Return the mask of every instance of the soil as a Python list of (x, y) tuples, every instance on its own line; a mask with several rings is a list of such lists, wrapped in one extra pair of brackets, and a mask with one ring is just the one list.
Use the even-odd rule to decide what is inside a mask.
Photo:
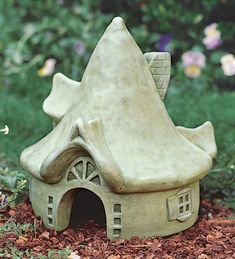
[(106, 232), (104, 228), (92, 221), (82, 226), (78, 226), (76, 230), (70, 228), (61, 232), (46, 229), (43, 224), (41, 219), (35, 216), (29, 201), (25, 201), (14, 208), (9, 208), (0, 211), (0, 226), (10, 222), (20, 223), (18, 224), (30, 223), (33, 227), (26, 228), (22, 234), (17, 231), (0, 231), (0, 249), (6, 253), (10, 254), (10, 248), (14, 246), (23, 251), (30, 250), (32, 256), (36, 256), (41, 253), (47, 255), (49, 250), (61, 250), (68, 247), (83, 259), (93, 258), (100, 259), (106, 258), (111, 259), (130, 259), (134, 258), (155, 259), (185, 258), (210, 259), (224, 258), (229, 259), (235, 258), (235, 222), (233, 214), (231, 210), (212, 201), (202, 199), (199, 217), (195, 225), (183, 232), (166, 237), (157, 237), (141, 239), (137, 237), (133, 237), (129, 240), (121, 239), (115, 241), (111, 241), (106, 238)]

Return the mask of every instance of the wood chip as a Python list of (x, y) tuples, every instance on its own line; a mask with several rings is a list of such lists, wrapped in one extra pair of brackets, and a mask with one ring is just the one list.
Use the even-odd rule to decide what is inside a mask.
[[(86, 225), (80, 226), (76, 229), (69, 228), (62, 232), (46, 229), (41, 220), (34, 215), (31, 205), (28, 201), (17, 205), (16, 209), (7, 208), (1, 212), (1, 219), (0, 226), (3, 227), (5, 222), (7, 224), (12, 221), (18, 224), (23, 224), (28, 223), (32, 226), (23, 231), (18, 236), (17, 232), (21, 231), (19, 226), (16, 233), (16, 230), (1, 232), (0, 237), (0, 248), (7, 254), (11, 254), (11, 249), (14, 245), (24, 254), (21, 258), (27, 258), (26, 250), (30, 251), (30, 253), (35, 259), (40, 253), (47, 257), (49, 250), (62, 250), (68, 247), (83, 259), (102, 259), (106, 258), (111, 259), (127, 259), (138, 258), (155, 259), (160, 258), (164, 259), (187, 258), (207, 259), (216, 258), (221, 258), (232, 259), (235, 254), (233, 241), (234, 235), (234, 226), (235, 220), (231, 220), (232, 212), (225, 207), (218, 205), (212, 201), (206, 200), (201, 201), (202, 206), (198, 221), (190, 228), (177, 234), (162, 238), (163, 237), (142, 238), (134, 237), (129, 240), (121, 239), (114, 241), (108, 240), (106, 236), (106, 230), (93, 222), (88, 222)], [(209, 212), (213, 217), (213, 219), (208, 219)], [(18, 213), (14, 214), (15, 210)]]

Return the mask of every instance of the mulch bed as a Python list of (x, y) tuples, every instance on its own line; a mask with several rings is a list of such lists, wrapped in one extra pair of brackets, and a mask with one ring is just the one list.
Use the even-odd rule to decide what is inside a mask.
[(235, 230), (234, 219), (232, 219), (232, 212), (227, 208), (208, 200), (203, 200), (198, 221), (194, 226), (180, 233), (164, 238), (160, 237), (139, 239), (138, 237), (134, 237), (129, 240), (120, 239), (116, 241), (109, 241), (106, 237), (106, 231), (98, 225), (93, 222), (91, 222), (84, 226), (77, 229), (68, 229), (62, 232), (58, 232), (46, 229), (41, 220), (35, 216), (28, 201), (20, 204), (15, 208), (0, 211), (0, 226), (10, 221), (21, 223), (30, 223), (34, 225), (35, 229), (29, 228), (21, 237), (14, 232), (4, 232), (0, 233), (0, 248), (10, 253), (10, 247), (15, 246), (20, 250), (31, 250), (31, 255), (36, 257), (37, 253), (47, 255), (49, 250), (59, 250), (68, 247), (83, 259), (87, 258), (130, 259), (135, 258), (154, 259), (185, 258), (212, 259), (223, 258), (230, 259), (235, 258)]

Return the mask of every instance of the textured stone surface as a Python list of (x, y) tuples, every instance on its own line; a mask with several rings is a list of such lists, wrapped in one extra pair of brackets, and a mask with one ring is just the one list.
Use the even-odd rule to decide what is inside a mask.
[(160, 98), (163, 100), (167, 92), (168, 87), (170, 78), (170, 70), (171, 66), (170, 53), (150, 52), (149, 53), (145, 53), (144, 55), (149, 65), (156, 87), (157, 87)]
[[(68, 164), (76, 157), (75, 148), (78, 152), (87, 153), (95, 160), (101, 174), (114, 192), (145, 192), (171, 189), (193, 182), (203, 177), (208, 171), (213, 163), (211, 157), (207, 152), (188, 140), (180, 134), (169, 117), (156, 89), (151, 70), (144, 56), (125, 26), (121, 18), (115, 18), (98, 43), (90, 59), (80, 84), (72, 82), (61, 75), (56, 75), (54, 82), (52, 93), (45, 102), (44, 107), (50, 116), (59, 123), (47, 136), (23, 152), (21, 158), (22, 165), (34, 176), (47, 182), (57, 182)], [(159, 82), (165, 82), (169, 75), (165, 75), (165, 67), (158, 67)], [(168, 53), (154, 55), (162, 62), (169, 58)], [(52, 174), (61, 174), (54, 177)], [(60, 94), (55, 95), (57, 90)], [(66, 84), (71, 86), (66, 88)]]
[[(35, 214), (42, 218), (44, 223), (48, 228), (52, 228), (59, 231), (66, 229), (69, 225), (71, 209), (73, 203), (80, 190), (87, 189), (98, 196), (102, 202), (104, 206), (105, 217), (107, 233), (108, 238), (112, 239), (123, 238), (130, 238), (133, 236), (143, 237), (156, 235), (163, 236), (169, 235), (183, 230), (194, 224), (198, 216), (199, 200), (199, 182), (188, 185), (187, 188), (191, 190), (190, 209), (190, 217), (183, 221), (179, 221), (181, 215), (177, 215), (179, 210), (178, 201), (174, 202), (170, 208), (166, 200), (173, 197), (178, 200), (177, 194), (184, 189), (178, 188), (162, 192), (135, 193), (133, 194), (116, 194), (104, 187), (101, 182), (101, 186), (94, 184), (90, 181), (85, 180), (81, 181), (72, 180), (67, 183), (65, 178), (57, 184), (52, 185), (42, 182), (35, 178), (31, 179), (31, 193), (30, 197)], [(173, 219), (168, 216), (174, 210), (177, 216)], [(86, 209), (77, 204), (77, 211)], [(98, 212), (93, 211), (93, 216), (97, 216)], [(88, 203), (92, 201), (87, 199), (84, 201)], [(38, 194), (40, 189), (40, 196)]]

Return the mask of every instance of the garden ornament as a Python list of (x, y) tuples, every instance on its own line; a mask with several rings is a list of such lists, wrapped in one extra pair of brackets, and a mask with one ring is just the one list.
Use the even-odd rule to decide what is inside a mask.
[[(59, 73), (54, 76), (52, 89), (50, 94), (44, 102), (43, 111), (54, 121), (54, 127), (51, 132), (35, 144), (25, 149), (21, 155), (21, 162), (24, 169), (30, 173), (30, 184), (29, 195), (35, 213), (43, 219), (45, 225), (58, 231), (63, 230), (69, 226), (71, 211), (76, 210), (83, 210), (82, 203), (75, 202), (85, 189), (89, 194), (93, 194), (102, 205), (106, 223), (107, 235), (110, 239), (138, 237), (164, 236), (184, 230), (194, 224), (197, 218), (199, 206), (199, 180), (207, 174), (212, 165), (212, 160), (216, 155), (217, 150), (215, 142), (213, 126), (210, 121), (194, 129), (176, 127), (169, 116), (163, 102), (170, 79), (170, 53), (151, 52), (143, 54), (128, 31), (121, 17), (116, 17), (107, 28), (97, 45), (90, 59), (83, 76), (81, 82), (74, 81)], [(89, 205), (91, 196), (83, 192), (85, 203)], [(90, 212), (96, 214), (95, 210)]]

